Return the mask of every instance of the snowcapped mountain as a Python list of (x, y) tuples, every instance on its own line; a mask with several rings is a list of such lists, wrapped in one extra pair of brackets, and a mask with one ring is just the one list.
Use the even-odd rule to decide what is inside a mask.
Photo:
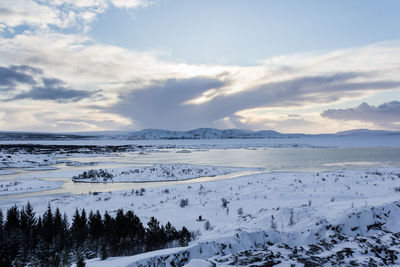
[[(276, 138), (295, 138), (309, 136), (320, 136), (322, 135), (292, 134), (287, 134), (281, 133), (271, 130), (254, 131), (242, 129), (224, 129), (224, 130), (212, 128), (199, 128), (187, 131), (178, 131), (158, 129), (145, 129), (143, 130), (130, 132), (126, 131), (108, 131), (86, 132), (60, 133), (21, 132), (0, 132), (0, 140), (85, 140), (164, 140), (187, 139), (253, 139)], [(323, 136), (375, 136), (400, 135), (400, 131), (369, 130), (367, 129), (358, 129), (356, 130), (344, 131), (333, 134), (324, 134)]]
[(199, 128), (194, 130), (184, 131), (175, 131), (155, 129), (147, 129), (136, 132), (126, 133), (127, 139), (134, 140), (138, 140), (142, 139), (145, 140), (156, 139), (154, 140), (163, 139), (242, 139), (265, 138), (269, 138), (273, 137), (284, 136), (283, 134), (273, 131), (264, 131), (254, 132), (249, 130), (233, 129), (222, 130), (218, 129), (210, 128)]

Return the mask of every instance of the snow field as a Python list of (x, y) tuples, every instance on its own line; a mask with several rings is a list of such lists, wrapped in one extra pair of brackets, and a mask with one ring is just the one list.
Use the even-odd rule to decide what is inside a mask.
[[(179, 256), (183, 264), (196, 257), (207, 258), (214, 252), (199, 254), (200, 248), (204, 251), (210, 242), (224, 244), (212, 246), (211, 252), (228, 244), (238, 233), (244, 236), (256, 233), (257, 239), (261, 239), (260, 245), (254, 246), (255, 239), (247, 242), (253, 246), (246, 246), (242, 244), (235, 249), (225, 251), (224, 255), (248, 249), (262, 248), (267, 242), (287, 244), (291, 246), (304, 246), (318, 242), (332, 234), (332, 229), (327, 229), (328, 225), (341, 225), (340, 233), (349, 238), (358, 234), (364, 236), (374, 230), (375, 224), (381, 219), (388, 231), (400, 232), (400, 215), (394, 203), (400, 199), (400, 168), (375, 168), (365, 170), (342, 170), (333, 172), (311, 173), (264, 173), (245, 176), (232, 179), (208, 182), (145, 188), (141, 190), (135, 190), (77, 195), (46, 196), (38, 198), (23, 198), (11, 201), (2, 201), (2, 209), (8, 208), (16, 202), (21, 207), (29, 200), (39, 214), (43, 213), (48, 203), (53, 207), (59, 207), (71, 216), (76, 208), (109, 211), (111, 215), (119, 208), (126, 210), (133, 210), (145, 223), (153, 215), (163, 224), (169, 221), (178, 228), (185, 226), (197, 236), (189, 248), (176, 248), (171, 251), (186, 251), (196, 246), (197, 255), (189, 251), (190, 256)], [(138, 260), (154, 260), (155, 255), (163, 255), (169, 251), (158, 251), (126, 258), (110, 259), (116, 261), (114, 266), (137, 266)], [(383, 216), (389, 206), (391, 210), (389, 217)], [(119, 265), (118, 261), (130, 263)], [(96, 267), (100, 263), (92, 260)]]

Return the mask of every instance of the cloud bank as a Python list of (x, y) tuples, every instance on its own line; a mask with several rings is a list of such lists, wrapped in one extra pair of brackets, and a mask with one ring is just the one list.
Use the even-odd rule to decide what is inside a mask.
[(396, 129), (400, 129), (400, 101), (392, 101), (376, 106), (370, 105), (365, 102), (354, 108), (340, 109), (328, 109), (321, 113), (321, 116), (326, 118), (345, 121), (349, 121), (353, 120), (360, 121), (370, 122), (380, 127)]
[(11, 101), (24, 99), (39, 100), (52, 100), (58, 102), (78, 101), (89, 97), (94, 93), (84, 90), (77, 90), (69, 88), (63, 81), (55, 78), (50, 78), (43, 76), (43, 71), (40, 69), (25, 65), (18, 66), (15, 65), (7, 67), (0, 67), (0, 88), (7, 93), (5, 95), (0, 93), (0, 97), (2, 97), (4, 101)]
[(120, 8), (133, 9), (146, 6), (151, 3), (146, 0), (61, 0), (40, 0), (36, 1), (28, 0), (2, 0), (0, 4), (0, 29), (7, 29), (12, 31), (13, 28), (24, 25), (31, 28), (36, 27), (43, 29), (48, 29), (54, 27), (61, 29), (65, 29), (74, 27), (86, 30), (96, 17), (100, 14), (104, 13), (111, 5)]
[[(198, 104), (184, 104), (188, 101), (211, 89), (215, 91), (230, 85), (230, 81), (221, 82), (217, 79), (198, 78), (184, 79), (171, 79), (163, 81), (159, 81), (154, 85), (121, 94), (120, 100), (108, 111), (133, 119), (139, 128), (152, 128), (189, 129), (197, 127), (221, 127), (228, 119), (232, 126), (242, 127), (246, 126), (236, 113), (248, 109), (266, 107), (294, 107), (306, 105), (310, 103), (324, 103), (338, 101), (343, 98), (360, 96), (368, 90), (386, 90), (400, 87), (400, 81), (387, 81), (355, 82), (359, 77), (365, 78), (374, 75), (370, 73), (361, 73), (349, 72), (347, 73), (338, 73), (331, 75), (302, 77), (278, 82), (266, 83), (247, 90), (229, 94), (223, 94), (216, 96), (208, 101)], [(286, 124), (295, 123), (299, 124), (306, 123), (304, 119), (293, 118), (297, 114), (291, 114), (291, 118), (284, 119)]]
[[(50, 131), (81, 130), (124, 130), (148, 128), (188, 129), (200, 127), (235, 127), (257, 129), (272, 129), (285, 132), (333, 132), (355, 128), (369, 128), (398, 129), (395, 107), (400, 99), (400, 41), (397, 40), (344, 49), (278, 56), (261, 60), (256, 65), (248, 66), (191, 64), (162, 60), (156, 51), (137, 51), (113, 45), (106, 45), (89, 38), (86, 33), (91, 24), (99, 14), (105, 13), (110, 8), (131, 9), (144, 8), (152, 3), (145, 0), (83, 0), (51, 1), (5, 0), (0, 2), (0, 113), (0, 129), (29, 130), (41, 129)], [(375, 96), (380, 98), (384, 104), (376, 106), (361, 103), (371, 103)]]

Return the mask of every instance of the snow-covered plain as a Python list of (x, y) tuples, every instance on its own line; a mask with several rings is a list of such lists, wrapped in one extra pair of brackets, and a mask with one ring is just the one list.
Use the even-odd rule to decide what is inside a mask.
[(0, 196), (5, 195), (15, 194), (19, 194), (31, 192), (35, 192), (54, 189), (61, 187), (63, 183), (59, 181), (47, 181), (39, 179), (31, 179), (27, 180), (26, 179), (22, 180), (0, 181)]
[[(118, 208), (131, 209), (145, 221), (155, 214), (162, 224), (169, 221), (178, 227), (185, 226), (198, 235), (189, 247), (154, 252), (128, 257), (112, 258), (102, 262), (98, 259), (88, 261), (88, 266), (148, 266), (155, 263), (162, 255), (168, 255), (169, 260), (188, 264), (191, 259), (208, 259), (217, 264), (223, 264), (223, 261), (232, 262), (237, 258), (244, 258), (236, 262), (237, 266), (247, 258), (257, 259), (257, 255), (270, 256), (271, 251), (275, 253), (281, 251), (281, 262), (301, 262), (302, 257), (289, 257), (295, 248), (311, 259), (311, 254), (306, 252), (314, 245), (321, 247), (325, 241), (330, 248), (317, 249), (324, 258), (349, 246), (354, 252), (344, 258), (348, 263), (352, 260), (365, 264), (372, 258), (383, 265), (383, 260), (374, 254), (372, 244), (366, 255), (362, 241), (356, 239), (364, 238), (368, 244), (377, 239), (385, 237), (382, 246), (389, 247), (397, 257), (400, 251), (399, 245), (390, 243), (400, 230), (400, 209), (397, 202), (400, 198), (400, 168), (374, 168), (366, 170), (346, 170), (318, 173), (264, 173), (240, 177), (234, 179), (209, 182), (146, 188), (142, 190), (135, 190), (79, 195), (43, 196), (39, 198), (4, 200), (0, 203), (3, 209), (15, 204), (22, 206), (28, 199), (39, 213), (44, 211), (48, 203), (55, 207), (60, 207), (69, 214), (73, 214), (76, 207), (103, 211), (108, 210), (112, 215)], [(187, 199), (188, 206), (180, 207), (181, 199)], [(244, 250), (250, 250), (245, 254), (239, 254)]]
[(146, 149), (146, 147), (153, 149), (173, 148), (180, 149), (217, 149), (262, 147), (271, 148), (299, 148), (304, 147), (311, 148), (334, 147), (338, 148), (353, 147), (400, 147), (400, 133), (392, 134), (379, 133), (360, 134), (312, 135), (296, 135), (274, 136), (263, 138), (241, 139), (174, 139), (162, 139), (132, 140), (124, 138), (107, 139), (59, 139), (55, 140), (49, 139), (1, 139), (0, 144), (9, 145), (21, 144), (78, 146), (103, 146), (107, 145), (114, 146), (135, 146), (139, 149)]
[(14, 174), (15, 172), (10, 170), (0, 169), (0, 175), (5, 175)]
[[(223, 267), (229, 263), (246, 266), (252, 262), (273, 263), (292, 263), (301, 265), (307, 262), (319, 265), (328, 264), (335, 265), (366, 265), (370, 262), (380, 265), (385, 264), (399, 264), (400, 245), (398, 240), (400, 228), (400, 194), (398, 185), (400, 184), (400, 169), (371, 169), (369, 170), (328, 172), (324, 173), (274, 173), (253, 175), (230, 180), (182, 186), (155, 188), (148, 190), (142, 195), (120, 193), (102, 196), (107, 198), (107, 205), (113, 206), (113, 202), (118, 203), (127, 202), (126, 209), (133, 208), (140, 217), (147, 218), (153, 214), (157, 214), (163, 223), (169, 220), (177, 225), (185, 225), (198, 234), (197, 238), (189, 247), (158, 251), (129, 257), (111, 258), (105, 261), (94, 260), (88, 261), (88, 266), (156, 266), (160, 259), (168, 266), (173, 266), (171, 262), (176, 264), (189, 263), (191, 259), (203, 259)], [(101, 200), (92, 200), (86, 198), (86, 205), (92, 205), (101, 209), (104, 205)], [(187, 198), (189, 205), (183, 208), (178, 205), (181, 198)], [(183, 212), (186, 216), (169, 216)], [(224, 208), (222, 197), (227, 201)]]
[(5, 168), (35, 168), (44, 167), (52, 164), (56, 164), (62, 162), (55, 158), (54, 154), (37, 154), (33, 156), (29, 153), (12, 153), (0, 152), (0, 167)]

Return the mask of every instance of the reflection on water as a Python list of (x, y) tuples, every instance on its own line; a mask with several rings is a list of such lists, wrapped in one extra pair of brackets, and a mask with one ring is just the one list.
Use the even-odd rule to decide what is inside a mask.
[[(146, 166), (159, 163), (171, 164), (176, 163), (183, 163), (205, 165), (263, 168), (268, 171), (309, 171), (316, 172), (343, 169), (356, 169), (372, 167), (400, 167), (400, 148), (334, 148), (330, 149), (300, 148), (260, 148), (255, 150), (245, 149), (227, 149), (193, 150), (189, 153), (176, 153), (175, 149), (163, 150), (170, 153), (151, 152), (146, 154), (132, 153), (125, 153), (114, 156), (109, 156), (74, 158), (68, 158), (69, 160), (83, 162), (98, 162), (93, 166), (67, 166), (63, 164), (54, 165), (60, 171), (37, 171), (17, 169), (12, 169), (20, 173), (9, 175), (1, 175), (0, 180), (13, 180), (26, 175), (53, 177), (45, 180), (60, 180), (65, 183), (61, 188), (39, 192), (22, 194), (17, 196), (36, 196), (51, 194), (68, 193), (79, 194), (97, 191), (101, 192), (136, 189), (143, 187), (151, 187), (169, 184), (175, 184), (201, 182), (223, 179), (228, 179), (242, 175), (248, 174), (253, 172), (243, 172), (213, 177), (207, 177), (178, 182), (174, 181), (165, 182), (135, 183), (94, 184), (82, 183), (73, 183), (69, 177), (65, 177), (65, 171), (76, 170), (123, 167), (130, 166)], [(15, 195), (0, 196), (0, 199), (18, 197)], [(64, 175), (57, 175), (57, 172), (64, 172)]]
[(185, 163), (205, 165), (230, 166), (235, 167), (249, 167), (264, 168), (271, 171), (326, 171), (338, 169), (338, 167), (355, 168), (359, 168), (363, 166), (400, 166), (400, 148), (345, 148), (339, 149), (335, 148), (331, 149), (299, 148), (295, 149), (291, 148), (260, 148), (256, 150), (242, 149), (231, 149), (223, 150), (219, 149), (204, 151), (198, 151), (192, 150), (192, 153), (187, 153), (183, 154), (177, 153), (152, 153), (147, 155), (127, 154), (121, 160), (125, 162), (134, 162), (139, 165), (144, 164), (169, 163)]
[(359, 162), (342, 162), (328, 163), (324, 164), (324, 166), (333, 167), (351, 167), (353, 168), (357, 166), (362, 167), (372, 167), (377, 165), (380, 166), (384, 166), (384, 163), (380, 162), (367, 162), (361, 161)]

